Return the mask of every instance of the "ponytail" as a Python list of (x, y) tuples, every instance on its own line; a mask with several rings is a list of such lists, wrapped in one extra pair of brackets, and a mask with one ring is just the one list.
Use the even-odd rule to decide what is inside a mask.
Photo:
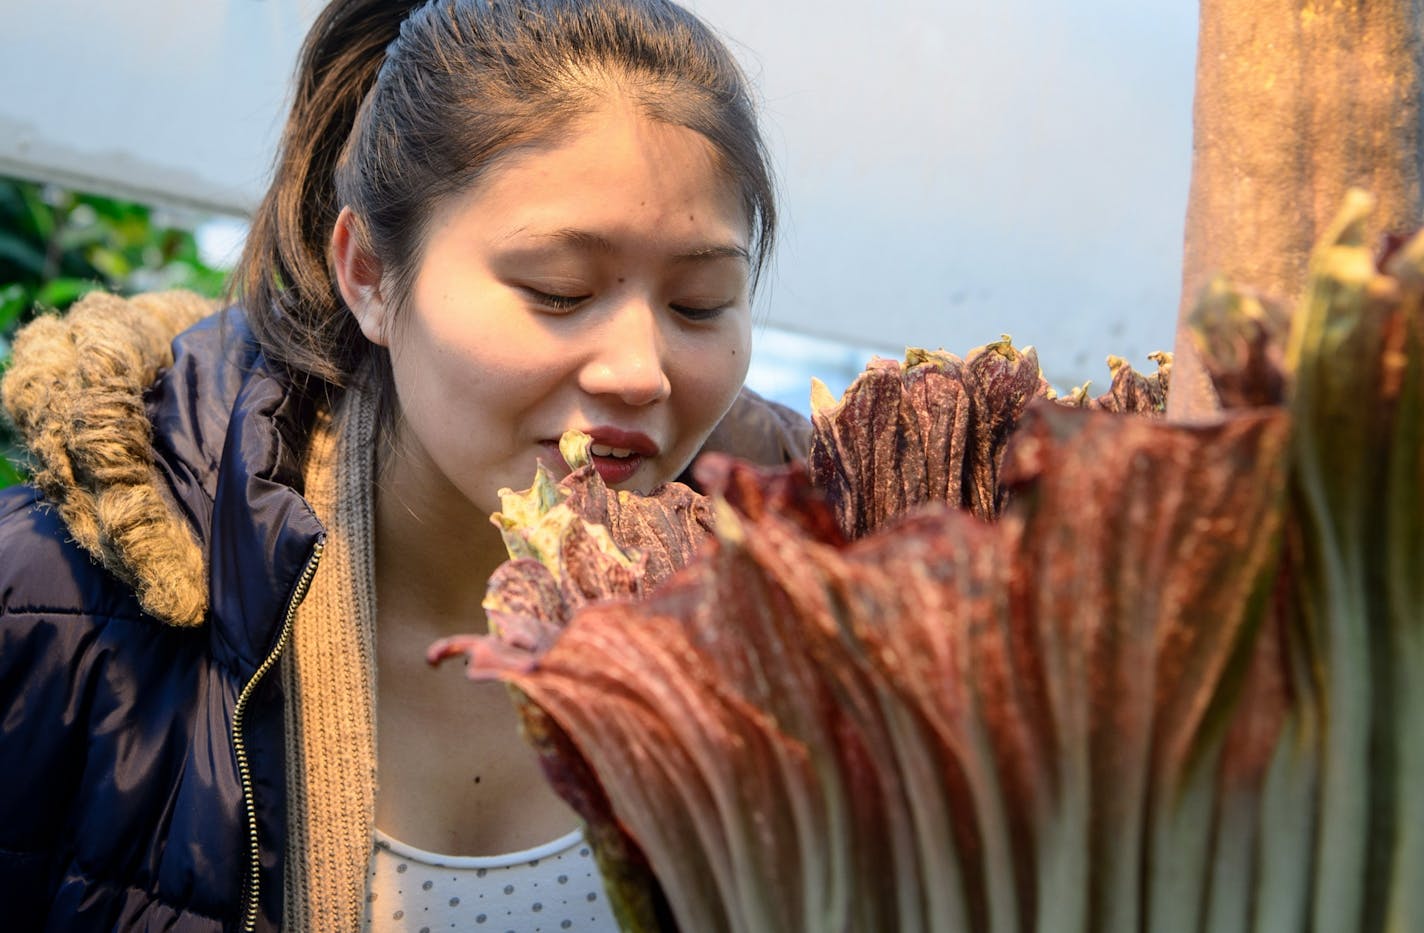
[(333, 175), (363, 102), (375, 82), (390, 42), (398, 36), (402, 21), (427, 0), (337, 0), (326, 6), (310, 29), (300, 53), (293, 104), (282, 135), (273, 181), (256, 211), (231, 285), (231, 297), (244, 302), (250, 326), (269, 359), (298, 374), (309, 374), (334, 385), (344, 385), (367, 351), (364, 338), (341, 300), (328, 261), (328, 243), (339, 209)]

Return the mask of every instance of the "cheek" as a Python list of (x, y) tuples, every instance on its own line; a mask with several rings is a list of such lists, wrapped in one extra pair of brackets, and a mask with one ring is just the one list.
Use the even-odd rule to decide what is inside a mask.
[(728, 387), (729, 404), (731, 398), (735, 396), (744, 384), (750, 365), (751, 346), (749, 337), (742, 340), (739, 344), (728, 351), (725, 370), (722, 374), (721, 382)]
[(744, 333), (737, 333), (713, 350), (705, 349), (687, 362), (682, 386), (687, 404), (684, 415), (693, 423), (687, 426), (699, 433), (698, 444), (710, 432), (735, 399), (745, 380), (750, 361), (750, 337)]
[(550, 366), (540, 363), (541, 349), (547, 344), (543, 334), (527, 322), (527, 316), (512, 314), (492, 302), (472, 301), (468, 306), (423, 308), (409, 316), (391, 348), (393, 364), (438, 404), (469, 403), (485, 397), (497, 407), (516, 405), (528, 393), (541, 391), (549, 376)]

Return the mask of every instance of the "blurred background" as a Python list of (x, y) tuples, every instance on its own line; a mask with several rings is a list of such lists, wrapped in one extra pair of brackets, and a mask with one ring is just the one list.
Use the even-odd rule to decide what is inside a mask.
[[(1171, 347), (1180, 286), (1182, 235), (1189, 178), (1197, 5), (1186, 2), (1011, 0), (884, 0), (876, 5), (820, 0), (693, 0), (688, 4), (727, 38), (762, 96), (765, 126), (779, 176), (784, 222), (777, 258), (759, 296), (751, 386), (806, 412), (812, 374), (840, 392), (872, 355), (900, 356), (909, 344), (963, 352), (1005, 334), (1037, 347), (1046, 377), (1062, 390), (1089, 380), (1105, 389), (1109, 352), (1150, 371), (1147, 352)], [(2, 1), (9, 40), (0, 69), (0, 309), (0, 334), (5, 334), (36, 305), (58, 308), (94, 284), (129, 290), (177, 285), (216, 291), (242, 240), (245, 215), (266, 183), (298, 46), (320, 0), (110, 0)]]

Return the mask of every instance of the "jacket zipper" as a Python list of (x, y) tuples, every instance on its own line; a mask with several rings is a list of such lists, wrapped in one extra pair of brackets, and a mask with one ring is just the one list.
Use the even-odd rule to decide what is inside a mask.
[(246, 933), (255, 931), (259, 906), (260, 880), (260, 846), (252, 780), (243, 731), (247, 706), (259, 682), (274, 667), (290, 640), (297, 609), (307, 594), (324, 549), (324, 541), (319, 541), (314, 547), (288, 604), (279, 637), (273, 649), (245, 685), (237, 699), (233, 715), (232, 742), (237, 762), (242, 792), (249, 849), (248, 875), (244, 884), (242, 930)]

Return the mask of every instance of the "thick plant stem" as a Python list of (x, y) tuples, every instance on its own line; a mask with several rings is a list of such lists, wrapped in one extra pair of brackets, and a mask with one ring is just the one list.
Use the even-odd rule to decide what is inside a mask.
[(1393, 804), (1395, 825), (1389, 894), (1384, 926), (1389, 931), (1407, 931), (1424, 917), (1424, 795), (1418, 788), (1424, 772), (1424, 683), (1418, 675), (1424, 668), (1424, 582), (1417, 570), (1424, 555), (1424, 489), (1424, 339), (1424, 239), (1417, 237), (1404, 251), (1399, 270), (1413, 295), (1402, 318), (1406, 362), (1394, 421), (1386, 505), (1389, 626), (1395, 709), (1392, 737), (1397, 762)]
[(1376, 231), (1414, 229), (1421, 219), (1421, 61), (1424, 57), (1424, 23), (1415, 0), (1201, 0), (1194, 114), (1193, 171), (1186, 219), (1182, 293), (1168, 416), (1193, 421), (1216, 410), (1216, 400), (1184, 323), (1204, 287), (1217, 273), (1293, 302), (1303, 290), (1311, 246), (1328, 226), (1347, 188), (1370, 190), (1379, 203), (1373, 221)]
[(1379, 440), (1372, 419), (1356, 410), (1377, 383), (1381, 309), (1371, 298), (1377, 271), (1363, 229), (1372, 199), (1354, 190), (1311, 260), (1311, 284), (1296, 319), (1287, 361), (1294, 375), (1291, 406), (1295, 421), (1293, 478), (1298, 514), (1306, 535), (1300, 579), (1300, 627), (1313, 647), (1324, 700), (1317, 875), (1313, 892), (1313, 928), (1320, 933), (1359, 930), (1364, 918), (1372, 791), (1370, 744), (1378, 661), (1372, 657), (1371, 640), (1382, 621), (1369, 582), (1369, 554), (1378, 512), (1378, 484), (1374, 475)]

